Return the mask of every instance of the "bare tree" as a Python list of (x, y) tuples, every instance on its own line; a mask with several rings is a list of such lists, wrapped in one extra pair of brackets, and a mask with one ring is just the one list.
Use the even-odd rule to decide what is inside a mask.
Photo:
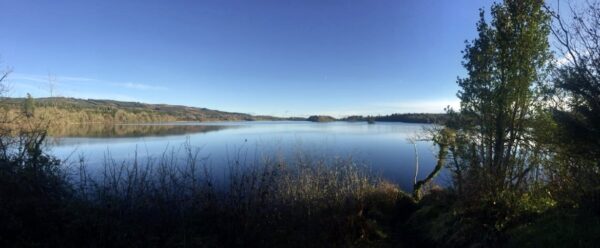
[(561, 58), (558, 62), (559, 66), (564, 65), (570, 65), (582, 71), (581, 72), (596, 85), (600, 84), (600, 1), (585, 1), (585, 7), (581, 8), (574, 7), (571, 2), (567, 2), (570, 11), (567, 13), (571, 16), (563, 16), (560, 7), (561, 7), (560, 0), (557, 0), (557, 9), (550, 12), (554, 20), (554, 24), (551, 27), (552, 34), (558, 44), (556, 48), (561, 54)]
[[(442, 170), (446, 163), (449, 147), (453, 146), (455, 133), (450, 129), (440, 126), (432, 126), (434, 127), (424, 128), (424, 132), (414, 137), (409, 138), (408, 141), (413, 144), (415, 151), (416, 165), (416, 169), (413, 188), (413, 197), (417, 202), (423, 197), (423, 188), (431, 182)], [(418, 156), (416, 142), (419, 141), (433, 141), (438, 147), (438, 151), (436, 165), (426, 178), (419, 180), (417, 179), (418, 169)]]
[(417, 143), (416, 143), (418, 139), (416, 136), (412, 136), (407, 139), (408, 142), (413, 145), (414, 149), (415, 157), (415, 171), (414, 180), (413, 184), (416, 185), (419, 171), (419, 158), (417, 146)]
[[(561, 4), (558, 0), (557, 8), (552, 14), (554, 21), (551, 31), (557, 43), (556, 49), (561, 53), (562, 59), (558, 61), (555, 72), (553, 93), (563, 99), (560, 103), (564, 108), (555, 107), (552, 113), (558, 127), (557, 132), (558, 145), (553, 149), (559, 154), (558, 159), (565, 158), (553, 171), (557, 174), (555, 182), (559, 184), (572, 181), (577, 189), (564, 194), (569, 197), (585, 198), (577, 195), (593, 192), (600, 183), (600, 60), (600, 0), (594, 1), (581, 1), (582, 6), (574, 6), (571, 2), (567, 2), (568, 11), (560, 11)], [(556, 188), (566, 188), (561, 186)]]
[(4, 96), (8, 91), (8, 85), (6, 84), (6, 80), (7, 80), (10, 73), (12, 73), (12, 68), (8, 67), (7, 67), (1, 71), (0, 72), (0, 96)]

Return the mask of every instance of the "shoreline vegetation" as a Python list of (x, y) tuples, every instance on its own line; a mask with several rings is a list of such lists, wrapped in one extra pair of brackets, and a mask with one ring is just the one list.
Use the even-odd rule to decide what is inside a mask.
[(331, 116), (321, 115), (315, 115), (311, 116), (306, 120), (313, 122), (332, 122), (336, 121), (357, 122), (366, 122), (370, 124), (373, 124), (377, 122), (398, 122), (411, 123), (434, 124), (444, 124), (449, 118), (448, 114), (426, 113), (405, 113), (403, 114), (380, 115), (376, 116), (363, 116), (357, 115), (340, 118), (335, 118)]
[[(5, 225), (0, 226), (0, 244), (6, 246), (93, 247), (279, 247), (333, 246), (338, 247), (391, 246), (400, 242), (401, 237), (392, 236), (395, 222), (408, 219), (408, 213), (416, 208), (416, 204), (409, 195), (399, 190), (397, 186), (373, 177), (365, 167), (348, 159), (319, 158), (299, 153), (295, 159), (288, 161), (280, 160), (276, 155), (248, 161), (241, 155), (233, 156), (224, 166), (228, 168), (224, 180), (219, 180), (206, 159), (199, 154), (199, 150), (186, 143), (179, 148), (144, 160), (135, 157), (129, 162), (116, 161), (109, 157), (100, 168), (88, 168), (84, 157), (67, 167), (45, 154), (29, 154), (19, 158), (30, 161), (26, 164), (11, 163), (5, 164), (0, 179), (3, 184), (0, 194), (5, 201), (0, 204), (0, 217), (5, 217)], [(417, 242), (408, 236), (402, 238)]]

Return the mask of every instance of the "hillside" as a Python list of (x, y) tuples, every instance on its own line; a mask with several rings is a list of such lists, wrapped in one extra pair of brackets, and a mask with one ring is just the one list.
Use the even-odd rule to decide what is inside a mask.
[[(35, 116), (53, 120), (53, 124), (110, 123), (139, 123), (185, 121), (196, 121), (200, 122), (215, 121), (245, 121), (268, 120), (284, 120), (322, 122), (336, 121), (335, 117), (313, 115), (308, 118), (294, 117), (283, 118), (279, 117), (230, 112), (194, 107), (164, 104), (152, 104), (111, 100), (83, 99), (60, 97), (34, 98)], [(338, 120), (345, 121), (361, 121), (394, 122), (425, 123), (444, 123), (447, 118), (446, 114), (410, 113), (406, 114), (395, 114), (383, 116), (350, 116)], [(22, 110), (26, 98), (0, 98), (0, 107), (8, 109), (10, 113), (16, 114)]]
[[(35, 98), (35, 115), (38, 116), (50, 117), (58, 123), (125, 123), (148, 122), (185, 121), (226, 121), (279, 120), (283, 118), (267, 116), (254, 116), (242, 113), (227, 112), (209, 109), (176, 105), (160, 104), (151, 104), (110, 100), (84, 99), (57, 97), (50, 98)], [(0, 102), (0, 106), (7, 108), (12, 112), (20, 111), (26, 98), (3, 98)]]

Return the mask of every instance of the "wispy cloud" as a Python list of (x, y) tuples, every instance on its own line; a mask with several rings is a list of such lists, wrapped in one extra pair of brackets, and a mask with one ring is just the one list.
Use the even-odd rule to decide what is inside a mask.
[(88, 78), (82, 77), (67, 77), (61, 76), (56, 78), (64, 81), (73, 82), (85, 82), (96, 81), (100, 81), (100, 80)]
[(128, 95), (122, 94), (114, 94), (110, 93), (106, 94), (89, 92), (71, 91), (66, 91), (65, 94), (71, 97), (85, 99), (106, 99), (122, 101), (137, 102), (143, 102), (142, 100)]
[[(167, 87), (158, 86), (146, 84), (130, 82), (117, 82), (98, 79), (84, 77), (68, 76), (58, 76), (52, 75), (56, 81), (54, 83), (61, 85), (83, 84), (87, 84), (92, 83), (118, 87), (130, 89), (143, 90), (168, 90)], [(48, 83), (50, 79), (48, 75), (25, 74), (19, 73), (15, 73), (11, 76), (11, 80), (16, 81), (24, 81), (40, 83)]]
[(14, 73), (10, 75), (11, 80), (28, 81), (42, 83), (48, 83), (51, 77), (62, 82), (87, 82), (100, 81), (102, 80), (98, 80), (84, 77), (80, 77), (62, 76), (59, 77), (55, 75), (46, 75), (28, 74), (18, 73)]
[(15, 73), (11, 75), (10, 76), (9, 80), (15, 81), (13, 80), (22, 81), (28, 81), (33, 82), (44, 83), (48, 82), (48, 78), (43, 78), (37, 75), (34, 75), (20, 74)]
[(39, 90), (39, 87), (30, 84), (24, 83), (12, 83), (8, 85), (9, 89), (9, 93), (13, 88), (18, 88), (32, 90), (36, 91)]
[(114, 83), (115, 85), (120, 86), (127, 88), (133, 89), (144, 90), (167, 90), (167, 88), (166, 87), (158, 86), (154, 86), (145, 84), (133, 83)]

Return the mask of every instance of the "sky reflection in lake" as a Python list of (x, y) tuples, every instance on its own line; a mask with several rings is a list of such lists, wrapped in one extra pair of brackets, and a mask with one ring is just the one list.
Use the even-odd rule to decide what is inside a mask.
[[(374, 172), (408, 190), (412, 187), (414, 172), (414, 149), (406, 139), (422, 131), (423, 124), (391, 123), (368, 124), (363, 122), (343, 122), (317, 123), (296, 121), (292, 122), (281, 121), (277, 122), (226, 122), (204, 123), (181, 123), (126, 125), (69, 126), (66, 130), (54, 131), (49, 143), (52, 153), (63, 159), (68, 158), (75, 162), (80, 155), (84, 157), (88, 165), (93, 168), (102, 164), (107, 153), (116, 161), (132, 160), (137, 150), (138, 158), (143, 160), (149, 156), (155, 158), (166, 152), (181, 150), (186, 141), (194, 147), (201, 148), (200, 157), (208, 157), (209, 164), (213, 167), (218, 176), (223, 174), (225, 166), (237, 153), (244, 154), (245, 159), (253, 159), (276, 155), (290, 158), (299, 152), (318, 157), (351, 157), (355, 161), (365, 163)], [(421, 166), (419, 176), (423, 179), (435, 164), (434, 148), (430, 142), (417, 142)]]

